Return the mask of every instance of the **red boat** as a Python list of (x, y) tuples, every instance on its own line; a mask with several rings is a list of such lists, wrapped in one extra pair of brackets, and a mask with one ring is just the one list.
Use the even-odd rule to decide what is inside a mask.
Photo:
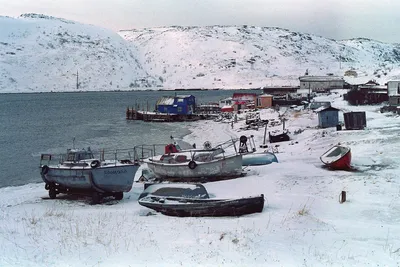
[(320, 160), (331, 169), (340, 170), (347, 170), (351, 169), (351, 149), (348, 147), (339, 145), (335, 145), (326, 152), (320, 157)]

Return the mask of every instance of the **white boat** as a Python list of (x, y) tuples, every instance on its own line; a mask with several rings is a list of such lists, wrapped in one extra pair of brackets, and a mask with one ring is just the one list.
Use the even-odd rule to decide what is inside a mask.
[(147, 164), (150, 170), (154, 173), (157, 178), (165, 179), (174, 178), (180, 180), (196, 178), (202, 178), (208, 180), (214, 180), (237, 177), (242, 175), (242, 154), (225, 155), (224, 153), (204, 150), (205, 151), (194, 150), (196, 151), (181, 152), (166, 154), (145, 159), (143, 162)]
[(45, 184), (46, 190), (49, 190), (49, 197), (53, 199), (60, 193), (72, 194), (76, 193), (91, 194), (93, 204), (99, 203), (104, 196), (112, 196), (118, 200), (123, 199), (123, 192), (127, 192), (131, 190), (135, 174), (140, 165), (135, 161), (135, 153), (134, 149), (124, 149), (116, 150), (111, 152), (103, 150), (95, 152), (87, 149), (68, 149), (66, 155), (60, 155), (42, 154), (40, 163), (41, 171), (41, 176)]

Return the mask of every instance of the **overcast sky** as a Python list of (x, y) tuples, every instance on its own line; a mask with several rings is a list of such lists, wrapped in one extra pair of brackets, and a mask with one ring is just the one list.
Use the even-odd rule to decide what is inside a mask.
[(328, 38), (343, 39), (362, 37), (369, 38), (385, 42), (393, 42), (400, 43), (400, 33), (397, 25), (400, 25), (400, 0), (0, 0), (0, 15), (15, 17), (23, 13), (39, 13), (96, 25), (115, 30), (173, 25), (192, 26), (219, 25), (245, 25), (280, 27), (291, 30), (320, 35)]

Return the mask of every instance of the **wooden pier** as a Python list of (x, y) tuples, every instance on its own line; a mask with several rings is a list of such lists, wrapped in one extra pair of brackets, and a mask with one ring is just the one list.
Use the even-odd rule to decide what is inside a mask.
[(191, 121), (195, 121), (209, 118), (208, 116), (200, 114), (190, 114), (186, 115), (182, 114), (173, 114), (154, 112), (144, 111), (138, 110), (131, 108), (127, 108), (126, 113), (126, 119), (129, 120), (140, 120), (144, 121), (161, 122), (174, 122)]

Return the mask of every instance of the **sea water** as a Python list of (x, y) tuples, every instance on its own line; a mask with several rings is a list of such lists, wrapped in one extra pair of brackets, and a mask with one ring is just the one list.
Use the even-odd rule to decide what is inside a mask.
[(215, 102), (221, 99), (232, 96), (233, 92), (244, 92), (242, 91), (220, 90), (202, 91), (179, 92), (171, 91), (88, 92), (52, 93), (0, 94), (0, 187), (21, 185), (29, 183), (42, 182), (39, 169), (40, 157), (41, 153), (65, 153), (68, 148), (85, 148), (89, 147), (93, 149), (108, 148), (132, 148), (137, 145), (144, 144), (161, 144), (170, 142), (170, 136), (181, 137), (189, 133), (188, 122), (163, 123), (126, 120), (126, 109), (140, 105), (141, 109), (154, 110), (157, 99), (163, 96), (172, 96), (176, 93), (181, 94), (191, 94), (195, 96), (197, 104)]

